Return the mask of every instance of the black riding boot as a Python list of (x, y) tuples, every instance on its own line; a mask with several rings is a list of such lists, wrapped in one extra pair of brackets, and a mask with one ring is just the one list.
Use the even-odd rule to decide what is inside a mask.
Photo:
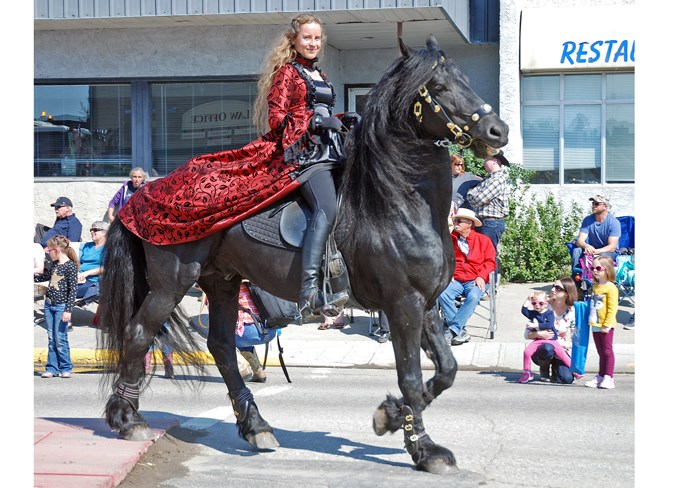
[(326, 243), (331, 227), (323, 210), (318, 210), (313, 217), (304, 237), (302, 249), (302, 259), (301, 288), (299, 306), (303, 320), (320, 315), (320, 308), (324, 303), (323, 297), (318, 284), (319, 272)]

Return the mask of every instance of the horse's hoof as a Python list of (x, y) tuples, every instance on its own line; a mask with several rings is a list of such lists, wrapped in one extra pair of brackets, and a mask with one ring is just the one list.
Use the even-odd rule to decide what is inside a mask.
[(273, 450), (280, 446), (274, 435), (270, 432), (262, 432), (255, 435), (248, 435), (246, 438), (252, 447), (258, 450)]
[(416, 465), (416, 469), (420, 471), (424, 471), (428, 472), (432, 474), (441, 475), (451, 475), (458, 474), (461, 470), (455, 465), (449, 465), (442, 461), (439, 461), (431, 463), (425, 464), (421, 463)]
[(156, 437), (155, 433), (149, 428), (146, 426), (137, 426), (125, 432), (123, 436), (124, 439), (132, 441), (141, 441), (154, 440)]
[(388, 432), (387, 425), (388, 418), (386, 413), (384, 409), (378, 408), (373, 415), (373, 429), (377, 436), (381, 436)]
[(416, 466), (416, 470), (425, 471), (433, 474), (444, 475), (449, 475), (458, 474), (460, 470), (457, 465), (453, 453), (448, 449), (442, 446), (433, 444), (428, 446), (425, 450), (422, 458)]

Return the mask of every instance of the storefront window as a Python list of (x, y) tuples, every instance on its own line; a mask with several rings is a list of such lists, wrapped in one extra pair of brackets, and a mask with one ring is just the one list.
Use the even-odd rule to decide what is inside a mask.
[(253, 125), (252, 111), (257, 88), (255, 82), (214, 82), (212, 83), (174, 83), (152, 84), (152, 136), (153, 172), (159, 175), (165, 175), (180, 165), (196, 156), (240, 147), (259, 137)]
[(126, 176), (131, 168), (131, 119), (130, 84), (112, 85), (36, 85), (34, 91), (34, 176)]
[(532, 184), (567, 184), (634, 183), (634, 73), (612, 73), (607, 74), (583, 74), (530, 76), (522, 78), (522, 126), (525, 168), (535, 171)]

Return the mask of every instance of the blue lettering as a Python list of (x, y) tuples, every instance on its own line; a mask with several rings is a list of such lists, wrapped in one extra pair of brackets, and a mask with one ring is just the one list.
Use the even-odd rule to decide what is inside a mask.
[(575, 42), (568, 41), (563, 44), (563, 50), (560, 62), (562, 65), (565, 61), (565, 57), (567, 61), (573, 66), (574, 62), (570, 55), (574, 53), (576, 46)]
[(584, 63), (586, 62), (584, 58), (584, 56), (588, 53), (585, 49), (585, 46), (589, 43), (585, 42), (580, 42), (579, 45), (576, 59), (577, 63)]
[(597, 47), (603, 45), (603, 41), (594, 41), (590, 46), (590, 51), (595, 55), (592, 57), (588, 58), (587, 62), (592, 63), (596, 62), (599, 58), (600, 57), (600, 53)]
[(615, 61), (616, 63), (621, 56), (626, 63), (628, 60), (628, 42), (627, 40), (623, 40), (620, 44), (618, 50), (615, 55), (614, 58), (614, 63)]
[(605, 58), (605, 62), (609, 63), (611, 55), (611, 54), (613, 47), (613, 45), (617, 43), (619, 41), (615, 40), (607, 40), (609, 41), (605, 41), (605, 42), (608, 46), (607, 52)]
[(612, 40), (597, 40), (593, 42), (585, 41), (580, 42), (566, 41), (562, 44), (562, 51), (560, 60), (560, 64), (576, 65), (589, 64), (600, 62), (609, 63), (620, 63), (635, 62), (635, 41), (626, 39), (622, 40), (610, 39)]

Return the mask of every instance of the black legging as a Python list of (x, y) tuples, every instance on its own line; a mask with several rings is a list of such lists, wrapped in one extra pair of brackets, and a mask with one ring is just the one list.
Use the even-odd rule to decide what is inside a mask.
[(559, 359), (555, 355), (554, 345), (546, 343), (538, 347), (538, 348), (532, 357), (532, 361), (544, 369), (548, 368), (551, 377), (559, 378), (563, 384), (571, 384), (574, 379), (572, 371)]
[(301, 194), (309, 205), (313, 214), (319, 210), (323, 210), (329, 223), (333, 226), (336, 218), (336, 191), (332, 174), (330, 169), (315, 172), (301, 187)]

